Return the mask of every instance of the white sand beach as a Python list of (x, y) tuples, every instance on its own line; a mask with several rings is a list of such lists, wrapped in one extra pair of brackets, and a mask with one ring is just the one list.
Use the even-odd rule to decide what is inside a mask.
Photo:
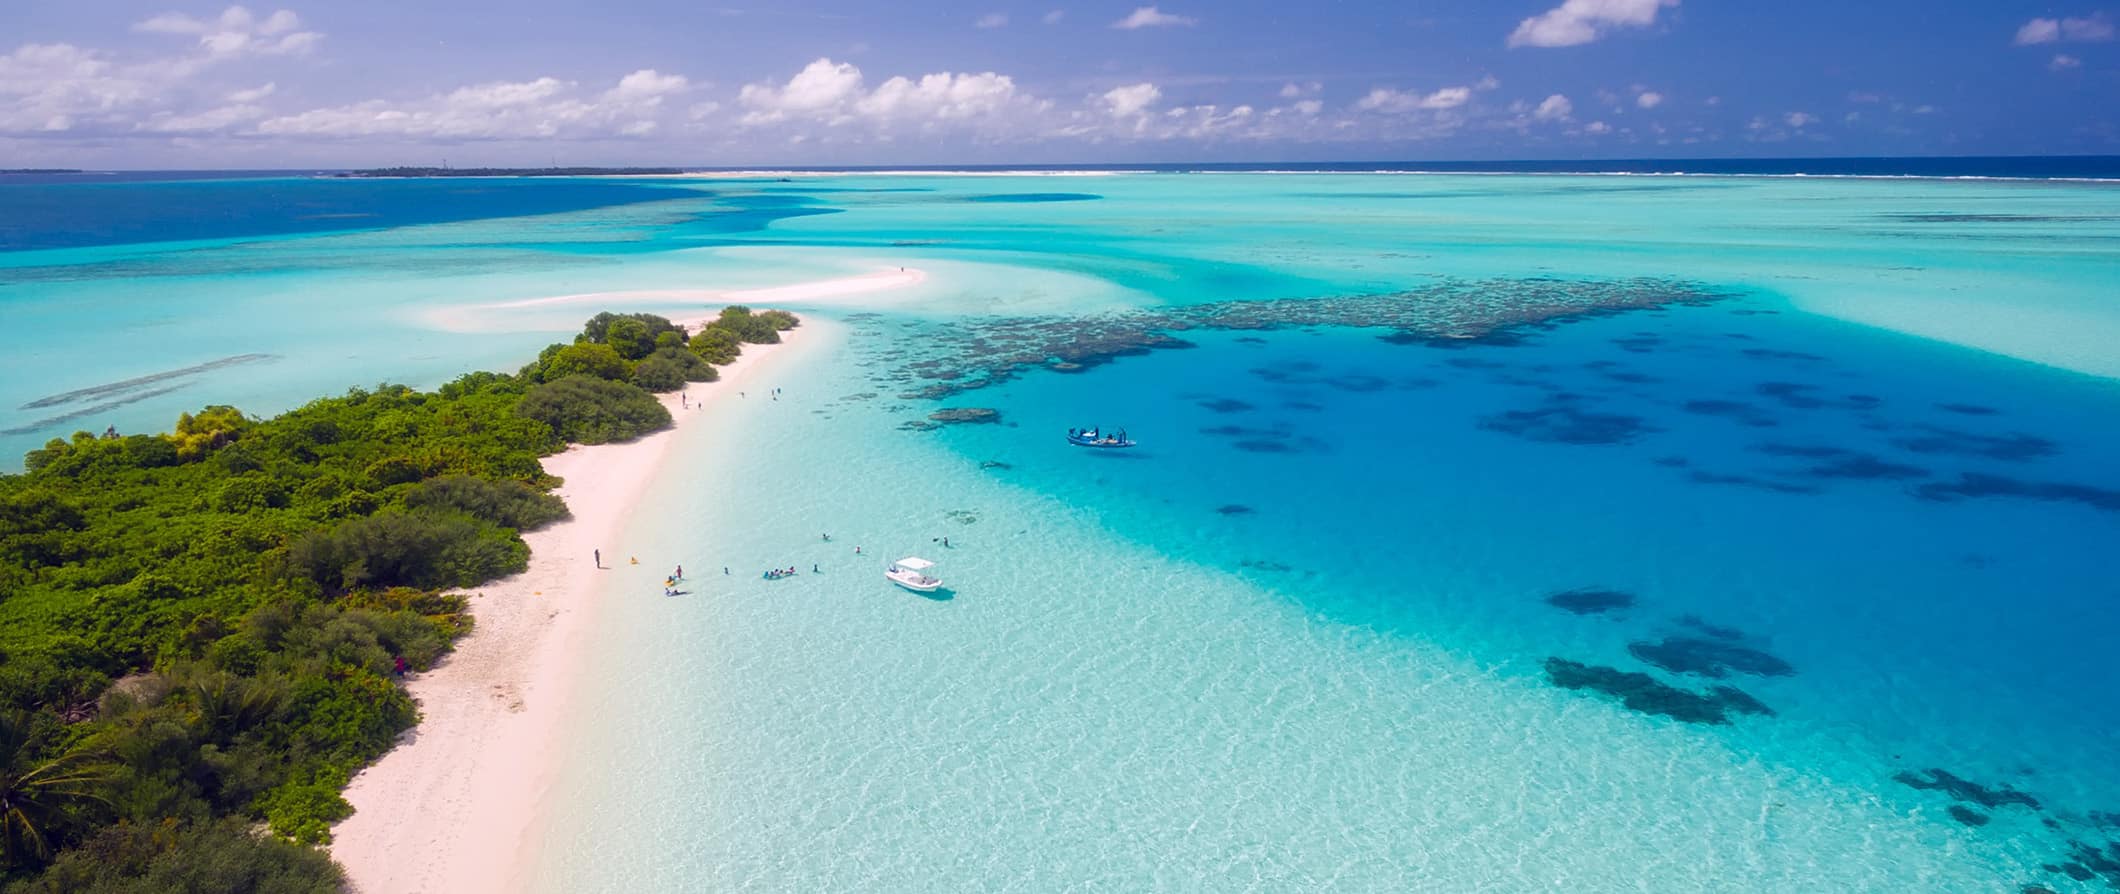
[[(550, 778), (571, 678), (579, 666), (579, 651), (595, 616), (596, 550), (607, 570), (629, 561), (617, 539), (628, 513), (657, 476), (678, 432), (675, 427), (628, 443), (573, 448), (544, 459), (546, 471), (565, 480), (558, 490), (573, 518), (524, 536), (532, 552), (528, 571), (479, 589), (469, 600), (476, 626), (438, 667), (409, 681), (408, 689), (420, 704), (422, 719), (395, 749), (354, 778), (345, 795), (357, 812), (335, 828), (331, 854), (347, 868), (354, 890), (367, 894), (505, 891), (521, 845)], [(797, 327), (777, 346), (751, 346), (714, 381), (662, 396), (678, 426), (707, 425), (719, 403), (774, 366), (786, 364), (803, 351), (804, 331)], [(692, 327), (707, 317), (678, 321)]]

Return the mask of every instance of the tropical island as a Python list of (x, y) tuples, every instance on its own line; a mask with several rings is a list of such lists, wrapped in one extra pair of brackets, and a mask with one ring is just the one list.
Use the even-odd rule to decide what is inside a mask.
[(221, 405), (186, 414), (164, 435), (76, 434), (29, 453), (24, 474), (0, 476), (0, 882), (8, 893), (161, 890), (340, 891), (346, 875), (319, 846), (353, 810), (341, 791), (422, 716), (404, 681), (438, 664), (475, 624), (463, 591), (524, 571), (531, 555), (522, 535), (570, 518), (543, 460), (575, 446), (626, 442), (672, 426), (672, 406), (657, 398), (717, 377), (748, 345), (773, 344), (799, 321), (791, 314), (733, 306), (691, 328), (652, 314), (596, 314), (572, 342), (551, 345), (516, 373), (471, 372), (429, 392), (391, 384), (321, 399), (266, 420)]
[(569, 177), (592, 176), (666, 176), (686, 173), (680, 168), (648, 167), (559, 167), (535, 168), (463, 168), (408, 166), (338, 172), (329, 176), (340, 178), (415, 178), (490, 177)]
[(61, 174), (80, 174), (86, 171), (82, 169), (58, 168), (22, 168), (20, 169), (0, 169), (0, 175), (38, 175)]

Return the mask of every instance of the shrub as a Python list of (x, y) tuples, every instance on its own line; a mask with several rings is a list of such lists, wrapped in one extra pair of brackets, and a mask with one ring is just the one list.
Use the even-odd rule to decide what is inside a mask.
[(734, 361), (741, 354), (742, 340), (733, 330), (709, 324), (692, 337), (688, 344), (689, 350), (710, 364), (725, 365)]
[(759, 311), (755, 316), (769, 324), (777, 331), (784, 331), (792, 329), (799, 325), (799, 318), (789, 312), (778, 310)]
[(681, 340), (684, 336), (683, 330), (664, 317), (644, 313), (618, 314), (603, 312), (585, 322), (582, 339), (590, 343), (608, 344), (627, 360), (637, 360), (648, 355), (659, 345), (662, 335), (669, 333)]
[(681, 347), (658, 349), (649, 359), (666, 359), (677, 365), (683, 372), (685, 379), (692, 382), (710, 382), (718, 379), (719, 373), (712, 365), (696, 354)]
[(487, 480), (466, 475), (448, 475), (425, 481), (404, 496), (405, 504), (410, 508), (461, 512), (502, 527), (528, 531), (568, 516), (568, 509), (559, 498), (520, 482)]
[(544, 360), (542, 367), (543, 378), (549, 382), (576, 375), (584, 375), (614, 381), (625, 379), (629, 373), (629, 365), (621, 354), (610, 345), (594, 343), (578, 343), (561, 347)]
[(247, 513), (282, 507), (287, 504), (287, 493), (283, 483), (271, 477), (257, 474), (246, 474), (225, 480), (213, 495), (212, 508), (222, 512)]
[(8, 889), (10, 894), (109, 894), (243, 892), (262, 894), (337, 894), (346, 882), (342, 870), (318, 849), (254, 834), (238, 819), (216, 821), (137, 823), (110, 825), (78, 847), (65, 853), (41, 875)]
[(334, 592), (361, 587), (409, 586), (426, 588), (471, 586), (527, 568), (527, 549), (514, 534), (464, 515), (386, 510), (374, 515), (350, 519), (328, 529), (312, 531), (289, 543), (285, 560), (290, 571)]
[(686, 383), (683, 367), (665, 357), (649, 357), (636, 365), (631, 381), (635, 385), (650, 392), (670, 392), (682, 388)]
[(571, 376), (537, 386), (526, 393), (516, 407), (517, 414), (546, 423), (562, 440), (587, 444), (598, 444), (632, 439), (646, 433), (667, 427), (672, 422), (669, 412), (648, 393), (634, 386), (585, 376)]
[(770, 321), (752, 314), (749, 308), (741, 305), (733, 305), (723, 309), (716, 320), (708, 325), (728, 329), (736, 334), (744, 343), (771, 344), (780, 342), (777, 327)]

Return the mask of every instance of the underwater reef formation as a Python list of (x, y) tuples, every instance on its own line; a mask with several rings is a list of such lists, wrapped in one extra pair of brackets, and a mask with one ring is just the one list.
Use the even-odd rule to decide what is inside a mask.
[(1963, 473), (1957, 481), (1926, 483), (1915, 489), (1915, 496), (1925, 500), (1946, 502), (1967, 498), (1992, 497), (2015, 497), (2035, 500), (2076, 502), (2099, 510), (2120, 512), (2120, 491), (2066, 482), (2035, 482), (1982, 473)]
[(1635, 604), (1635, 597), (1627, 592), (1597, 588), (1580, 588), (1551, 594), (1543, 600), (1550, 605), (1577, 615), (1601, 614), (1612, 610), (1628, 608)]
[(945, 408), (930, 413), (927, 418), (932, 421), (942, 424), (989, 424), (1001, 422), (1001, 414), (996, 409), (975, 407)]
[(1549, 682), (1558, 687), (1571, 690), (1589, 690), (1618, 699), (1623, 706), (1640, 713), (1667, 717), (1686, 723), (1717, 725), (1730, 723), (1731, 712), (1743, 714), (1772, 714), (1771, 710), (1752, 696), (1732, 687), (1716, 686), (1706, 695), (1663, 683), (1644, 673), (1623, 671), (1609, 666), (1590, 665), (1556, 657), (1548, 657), (1543, 664)]
[(1789, 676), (1795, 669), (1785, 661), (1769, 653), (1722, 638), (1702, 638), (1682, 635), (1667, 637), (1657, 643), (1635, 642), (1628, 646), (1628, 652), (1644, 662), (1670, 672), (1720, 679), (1734, 672), (1758, 676)]
[[(1392, 330), (1389, 341), (1424, 344), (1504, 344), (1516, 337), (1509, 331), (1577, 318), (1665, 306), (1702, 304), (1730, 297), (1697, 283), (1667, 279), (1570, 280), (1537, 278), (1525, 279), (1442, 280), (1400, 292), (1285, 300), (1237, 300), (1082, 317), (1015, 317), (959, 321), (947, 327), (924, 327), (917, 360), (909, 349), (883, 354), (898, 370), (886, 379), (909, 386), (904, 398), (938, 399), (1007, 381), (1029, 369), (1078, 372), (1122, 357), (1195, 346), (1174, 334), (1193, 330), (1258, 331), (1325, 326)], [(1371, 383), (1349, 381), (1347, 385), (1358, 389)]]
[(1545, 405), (1535, 409), (1513, 410), (1484, 417), (1479, 424), (1481, 428), (1535, 441), (1579, 445), (1597, 445), (1627, 443), (1658, 429), (1636, 416), (1591, 411), (1580, 408), (1572, 395), (1559, 394), (1550, 398)]
[(1954, 819), (1965, 825), (1977, 827), (1986, 825), (1992, 820), (1989, 816), (1960, 805), (1951, 805), (1946, 812)]
[(1926, 776), (1903, 772), (1894, 775), (1893, 780), (1915, 789), (1941, 791), (1958, 801), (1977, 804), (1991, 810), (2011, 804), (2024, 806), (2034, 810), (2042, 809), (2040, 802), (2031, 795), (2007, 786), (1992, 788), (1961, 777), (1941, 768), (1930, 768), (1925, 771)]

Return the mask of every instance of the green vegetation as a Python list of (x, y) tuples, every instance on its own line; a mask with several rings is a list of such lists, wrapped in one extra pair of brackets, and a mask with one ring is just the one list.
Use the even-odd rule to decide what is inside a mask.
[(671, 416), (649, 392), (712, 379), (740, 343), (776, 337), (794, 318), (733, 307), (696, 336), (656, 316), (600, 314), (572, 344), (551, 346), (518, 374), (471, 373), (428, 393), (393, 385), (350, 391), (263, 421), (221, 405), (182, 416), (170, 434), (56, 439), (25, 457), (26, 473), (0, 477), (0, 884), (7, 892), (338, 891), (342, 874), (314, 845), (351, 810), (339, 793), (354, 773), (389, 749), (418, 713), (396, 678), (402, 669), (428, 669), (472, 623), (457, 592), (524, 569), (529, 553), (519, 534), (567, 516), (538, 460), (570, 444), (626, 440), (670, 425)]

